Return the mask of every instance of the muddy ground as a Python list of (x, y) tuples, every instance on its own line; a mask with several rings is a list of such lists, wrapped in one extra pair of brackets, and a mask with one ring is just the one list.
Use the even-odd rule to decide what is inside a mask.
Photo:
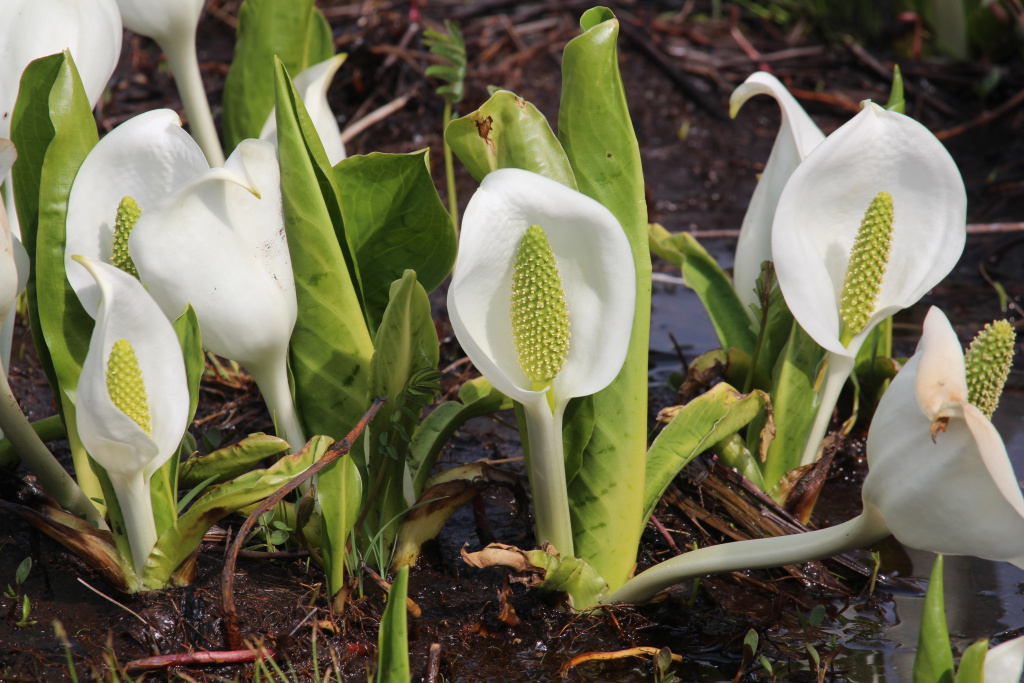
[[(907, 59), (897, 51), (908, 42), (906, 27), (889, 26), (875, 42), (825, 41), (815, 25), (776, 25), (725, 3), (724, 19), (709, 19), (710, 3), (624, 2), (614, 7), (623, 25), (620, 64), (645, 167), (650, 217), (674, 231), (693, 230), (716, 253), (729, 254), (758, 174), (768, 157), (780, 119), (775, 103), (762, 97), (748, 103), (735, 122), (726, 116), (728, 95), (750, 72), (766, 65), (793, 89), (826, 134), (848, 119), (862, 99), (888, 100), (887, 70), (898, 56), (907, 80), (908, 112), (945, 137), (969, 187), (969, 223), (975, 224), (964, 258), (952, 277), (925, 301), (944, 303), (967, 338), (981, 323), (1001, 316), (998, 296), (986, 278), (1004, 285), (1012, 305), (1024, 292), (1024, 231), (992, 224), (1024, 221), (1024, 107), (1017, 106), (1024, 83), (1019, 51), (998, 51), (971, 64)], [(510, 596), (519, 624), (500, 621), (502, 571), (472, 571), (458, 557), (464, 543), (474, 550), (490, 539), (526, 546), (532, 543), (528, 514), (505, 491), (491, 493), (458, 514), (412, 572), (410, 594), (424, 614), (409, 622), (413, 680), (481, 681), (554, 680), (572, 657), (583, 652), (666, 646), (685, 660), (674, 669), (681, 680), (732, 680), (741, 664), (743, 635), (755, 627), (772, 661), (793, 662), (789, 680), (813, 680), (804, 643), (818, 642), (822, 657), (837, 653), (829, 680), (844, 680), (843, 655), (805, 619), (817, 605), (825, 605), (825, 626), (850, 604), (873, 625), (891, 618), (887, 591), (914, 589), (896, 582), (867, 593), (866, 554), (851, 558), (855, 569), (822, 566), (716, 577), (678, 587), (666, 602), (641, 609), (614, 609), (599, 615), (569, 615), (554, 602), (512, 586)], [(13, 600), (0, 597), (0, 681), (68, 680), (67, 651), (53, 635), (52, 621), (61, 621), (70, 638), (70, 655), (79, 676), (116, 677), (110, 669), (153, 654), (222, 649), (218, 584), (224, 548), (215, 542), (204, 545), (199, 558), (200, 577), (194, 586), (134, 596), (118, 595), (68, 552), (18, 519), (0, 515), (0, 589), (13, 582), (16, 567), (27, 556), (35, 562), (22, 592), (30, 597), (32, 626), (15, 627)], [(333, 26), (337, 49), (350, 53), (329, 94), (343, 128), (398, 97), (409, 96), (406, 106), (347, 142), (348, 153), (407, 152), (430, 146), (432, 168), (443, 197), (442, 103), (422, 73), (429, 62), (406, 2), (319, 3)], [(304, 681), (334, 662), (343, 680), (366, 680), (371, 671), (382, 598), (371, 582), (345, 615), (331, 619), (323, 593), (323, 574), (305, 558), (287, 552), (282, 559), (243, 557), (235, 587), (246, 636), (279, 649), (278, 661)], [(539, 3), (438, 1), (418, 5), (420, 29), (454, 17), (462, 22), (471, 64), (462, 114), (485, 102), (488, 84), (509, 88), (534, 103), (554, 125), (557, 118), (561, 49), (575, 35), (584, 3), (573, 0)], [(708, 490), (707, 463), (700, 463), (677, 481), (679, 490), (655, 514), (667, 531), (647, 530), (637, 562), (646, 566), (696, 541), (702, 545), (723, 538), (713, 521), (727, 509)], [(103, 131), (144, 110), (166, 106), (183, 111), (159, 51), (149, 40), (127, 34), (122, 61), (98, 120)], [(208, 380), (193, 433), (216, 428), (225, 438), (271, 427), (253, 386)], [(213, 0), (199, 28), (200, 63), (215, 113), (229, 65), (238, 2)], [(864, 462), (856, 439), (838, 454), (814, 522), (832, 524), (857, 514)], [(484, 458), (502, 460), (519, 456), (518, 436), (502, 420), (477, 419), (453, 441), (440, 466)], [(16, 341), (12, 383), (32, 420), (53, 413), (52, 400), (23, 324)], [(649, 657), (583, 664), (569, 674), (577, 680), (658, 681)], [(152, 680), (251, 680), (255, 669), (248, 665), (180, 668), (148, 675)], [(912, 350), (924, 304), (898, 318), (904, 353)], [(463, 357), (439, 306), (443, 367)], [(26, 500), (20, 472), (0, 474), (0, 498)], [(883, 572), (898, 572), (904, 559), (895, 543), (884, 548)], [(995, 68), (1002, 79), (982, 100), (975, 87)], [(463, 207), (475, 185), (460, 166), (456, 174)], [(671, 392), (654, 389), (652, 414), (671, 400)], [(436, 673), (428, 672), (430, 644), (440, 644)], [(462, 365), (445, 379), (449, 388), (465, 377)], [(685, 346), (687, 323), (680, 319), (676, 335)], [(521, 464), (501, 465), (523, 474)]]

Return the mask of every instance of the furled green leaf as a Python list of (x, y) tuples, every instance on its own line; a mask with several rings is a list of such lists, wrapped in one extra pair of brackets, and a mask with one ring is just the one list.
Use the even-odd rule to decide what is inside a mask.
[[(345, 548), (359, 515), (363, 490), (360, 473), (351, 455), (344, 455), (319, 474), (317, 486), (318, 498), (321, 505), (320, 532), (320, 542), (328, 583), (329, 594), (332, 598), (344, 587), (345, 565)], [(324, 472), (330, 472), (330, 477), (325, 479)]]
[(892, 85), (889, 99), (886, 105), (886, 110), (894, 111), (898, 113), (905, 114), (906, 104), (904, 94), (904, 85), (902, 75), (898, 64), (894, 66)]
[(283, 66), (277, 62), (277, 121), (285, 223), (295, 279), (298, 314), (290, 345), (290, 362), (298, 411), (307, 433), (343, 437), (361, 418), (367, 406), (368, 364), (374, 348), (362, 314), (362, 307), (344, 255), (335, 232), (335, 222), (341, 220), (330, 168), (309, 117)]
[(495, 389), (483, 376), (463, 383), (459, 391), (459, 400), (445, 402), (435, 408), (415, 431), (409, 446), (408, 461), (413, 477), (413, 492), (418, 496), (422, 493), (426, 482), (430, 475), (440, 451), (458, 428), (471, 418), (511, 409), (513, 401)]
[(406, 605), (409, 568), (404, 566), (398, 573), (388, 594), (388, 601), (381, 619), (378, 641), (378, 660), (377, 683), (407, 683), (411, 680), (407, 632), (407, 612)]
[(757, 391), (744, 395), (725, 383), (719, 383), (680, 409), (651, 445), (647, 460), (645, 489), (643, 505), (644, 514), (641, 524), (647, 519), (673, 479), (693, 458), (751, 422), (769, 401), (765, 392)]
[(956, 683), (984, 683), (984, 663), (989, 647), (988, 639), (982, 639), (972, 644), (963, 654), (960, 660), (955, 679)]
[(445, 133), (445, 140), (475, 179), (479, 182), (488, 172), (501, 168), (520, 168), (546, 176), (574, 189), (578, 189), (573, 171), (559, 141), (553, 133), (546, 119), (534, 105), (508, 91), (500, 90), (477, 110), (448, 124)]
[(372, 154), (347, 158), (334, 167), (333, 176), (339, 191), (345, 232), (360, 273), (369, 328), (375, 332), (388, 302), (388, 291), (392, 282), (400, 278), (406, 269), (414, 270), (421, 285), (429, 292), (436, 288), (453, 269), (457, 247), (457, 239), (449, 216), (439, 198), (427, 165), (427, 154), (426, 150), (409, 154)]
[(233, 60), (224, 85), (223, 104), (223, 119), (224, 135), (228, 154), (244, 138), (258, 138), (275, 103), (274, 56), (281, 60), (290, 73), (297, 74), (310, 66), (329, 59), (334, 53), (331, 29), (323, 14), (315, 7), (313, 0), (246, 0), (240, 8)]
[(750, 325), (750, 318), (736, 294), (728, 277), (715, 260), (690, 233), (670, 233), (659, 224), (651, 224), (648, 229), (652, 254), (672, 263), (681, 269), (685, 282), (700, 298), (712, 322), (722, 348), (734, 347), (752, 355), (756, 336)]
[(954, 683), (954, 665), (944, 607), (943, 574), (943, 559), (940, 554), (936, 559), (932, 569), (922, 611), (920, 630), (912, 677), (913, 683)]
[(178, 476), (178, 486), (183, 489), (189, 489), (214, 476), (214, 483), (222, 483), (247, 472), (263, 460), (285, 453), (290, 449), (287, 442), (275, 436), (258, 433), (250, 436), (236, 443), (217, 450), (207, 455), (191, 458), (181, 463)]
[(333, 441), (328, 437), (314, 437), (303, 449), (291, 455), (285, 456), (268, 468), (247, 473), (214, 488), (203, 495), (181, 516), (173, 526), (161, 535), (149, 557), (143, 573), (143, 583), (148, 588), (153, 589), (165, 587), (175, 569), (193, 553), (210, 527), (229, 514), (264, 499), (297, 476), (323, 455)]
[[(618, 66), (617, 47), (618, 24), (610, 10), (595, 7), (581, 16), (583, 34), (573, 39), (564, 50), (562, 65), (563, 85), (559, 114), (558, 137), (571, 165), (580, 191), (605, 205), (619, 220), (629, 239), (636, 269), (637, 297), (629, 351), (622, 370), (612, 384), (594, 396), (594, 429), (585, 449), (581, 467), (569, 489), (576, 556), (590, 563), (614, 590), (630, 576), (635, 559), (631, 551), (610, 553), (607, 548), (637, 548), (643, 521), (644, 471), (646, 456), (648, 353), (650, 321), (650, 264), (644, 182), (639, 151), (628, 110)], [(618, 326), (626, 321), (608, 321)]]

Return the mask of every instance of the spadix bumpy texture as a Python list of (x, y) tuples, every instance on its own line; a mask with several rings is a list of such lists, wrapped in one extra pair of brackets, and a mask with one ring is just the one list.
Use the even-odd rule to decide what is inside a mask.
[(130, 254), (128, 247), (128, 239), (132, 229), (141, 215), (141, 207), (129, 196), (125, 196), (118, 207), (114, 225), (113, 242), (111, 253), (111, 264), (138, 278), (138, 273)]
[(982, 331), (978, 333), (965, 354), (965, 362), (969, 402), (977, 406), (990, 420), (996, 409), (1012, 364), (1016, 336), (1012, 326), (1006, 319), (985, 325)]
[(510, 314), (514, 342), (521, 366), (532, 382), (542, 386), (549, 384), (564, 365), (569, 350), (570, 324), (561, 277), (547, 237), (539, 226), (533, 225), (526, 232), (521, 240), (514, 264)]
[(893, 213), (892, 196), (887, 192), (880, 192), (871, 202), (863, 218), (852, 248), (840, 299), (840, 312), (843, 322), (843, 337), (851, 338), (863, 330), (875, 310), (892, 247)]
[(119, 339), (114, 343), (107, 361), (106, 381), (109, 394), (114, 405), (130, 418), (148, 435), (152, 435), (152, 426), (149, 402), (144, 381), (135, 352), (130, 342), (125, 339)]

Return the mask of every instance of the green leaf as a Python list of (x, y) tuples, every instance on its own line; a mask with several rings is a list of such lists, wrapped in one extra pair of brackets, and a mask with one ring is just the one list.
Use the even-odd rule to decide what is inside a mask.
[(924, 601), (916, 656), (914, 662), (912, 679), (914, 683), (954, 683), (954, 666), (944, 608), (943, 585), (943, 556), (938, 555), (932, 569)]
[(447, 33), (443, 34), (431, 29), (424, 30), (423, 42), (430, 50), (434, 54), (446, 60), (449, 65), (430, 65), (425, 72), (427, 76), (434, 77), (447, 81), (448, 85), (439, 87), (437, 92), (451, 104), (457, 104), (463, 99), (467, 60), (464, 41), (457, 22), (446, 20), (445, 25)]
[(647, 458), (646, 477), (642, 524), (647, 519), (675, 476), (695, 457), (713, 445), (750, 423), (768, 402), (768, 396), (759, 390), (743, 395), (726, 383), (720, 383), (681, 408), (671, 421), (661, 432), (651, 446)]
[(413, 480), (413, 492), (418, 497), (422, 492), (441, 450), (454, 433), (469, 419), (512, 408), (512, 401), (496, 389), (482, 376), (463, 383), (459, 391), (459, 401), (449, 401), (437, 406), (423, 421), (412, 437), (407, 457)]
[(904, 85), (900, 69), (898, 64), (894, 66), (894, 70), (891, 90), (889, 99), (886, 105), (886, 109), (890, 111), (894, 111), (898, 113), (905, 114), (906, 104), (904, 94)]
[(254, 434), (236, 443), (222, 448), (204, 456), (191, 458), (181, 463), (178, 476), (178, 486), (185, 489), (192, 488), (212, 477), (215, 483), (223, 483), (250, 470), (261, 461), (287, 452), (290, 448), (287, 442), (277, 437), (264, 434)]
[(779, 356), (772, 378), (771, 399), (775, 429), (774, 438), (766, 445), (760, 442), (761, 432), (767, 418), (763, 417), (755, 421), (748, 433), (748, 444), (752, 452), (764, 454), (764, 481), (766, 489), (770, 491), (789, 471), (799, 466), (804, 443), (814, 419), (819, 401), (817, 389), (821, 381), (826, 354), (795, 320), (792, 325), (790, 339)]
[[(329, 594), (332, 598), (344, 587), (345, 547), (359, 515), (363, 489), (360, 473), (351, 455), (344, 455), (319, 474), (317, 487), (318, 497), (321, 505), (320, 540), (328, 583)], [(355, 448), (361, 447), (358, 441)]]
[(411, 680), (407, 633), (407, 613), (406, 606), (409, 567), (403, 567), (398, 573), (389, 591), (387, 605), (381, 618), (378, 642), (379, 659), (376, 683), (407, 683)]
[(147, 589), (166, 588), (176, 568), (195, 551), (207, 531), (215, 524), (229, 514), (263, 500), (306, 469), (324, 454), (333, 441), (328, 437), (313, 437), (302, 450), (282, 458), (268, 468), (250, 472), (218, 486), (201, 496), (176, 522), (173, 526), (161, 535), (149, 557), (143, 572), (143, 582)]
[[(426, 292), (417, 281), (415, 272), (407, 269), (401, 279), (394, 282), (390, 289), (390, 300), (376, 337), (376, 348), (370, 364), (369, 392), (371, 397), (384, 396), (389, 397), (367, 429), (365, 443), (368, 481), (376, 482), (379, 476), (383, 482), (373, 502), (367, 522), (373, 534), (381, 533), (383, 547), (390, 549), (399, 528), (390, 522), (403, 514), (410, 504), (404, 494), (407, 442), (398, 435), (388, 435), (400, 425), (411, 431), (417, 424), (399, 411), (401, 395), (415, 372), (425, 369), (436, 369), (439, 356), (439, 344)], [(396, 450), (395, 457), (387, 457), (375, 446), (379, 443), (390, 443)], [(321, 500), (327, 493), (327, 489), (321, 489)]]
[[(648, 356), (650, 320), (650, 265), (644, 183), (639, 151), (628, 110), (618, 66), (616, 43), (619, 25), (609, 10), (598, 8), (587, 11), (580, 20), (584, 32), (565, 47), (562, 64), (563, 87), (559, 113), (558, 137), (570, 162), (580, 191), (605, 205), (620, 222), (630, 242), (637, 278), (637, 296), (630, 345), (624, 366), (612, 384), (594, 396), (594, 428), (583, 455), (582, 465), (569, 490), (576, 555), (593, 566), (613, 590), (629, 578), (634, 562), (633, 549), (637, 547), (643, 523), (644, 469), (646, 460)], [(612, 553), (607, 548), (631, 549)]]
[(290, 342), (290, 366), (298, 411), (307, 433), (343, 437), (361, 418), (367, 407), (368, 364), (374, 349), (362, 313), (362, 307), (345, 258), (335, 232), (335, 220), (341, 220), (331, 173), (322, 146), (305, 109), (283, 66), (278, 61), (276, 78), (278, 135), (285, 223), (295, 279), (298, 317)]
[(427, 150), (407, 154), (374, 154), (346, 158), (333, 169), (333, 176), (339, 192), (345, 232), (360, 273), (369, 328), (375, 331), (388, 303), (388, 290), (392, 282), (401, 277), (406, 269), (414, 270), (420, 283), (428, 292), (433, 290), (449, 275), (455, 262), (457, 239), (449, 216), (439, 198), (428, 168)]
[(955, 679), (956, 683), (984, 683), (984, 663), (989, 647), (988, 639), (981, 639), (970, 646), (962, 655)]
[(680, 267), (687, 286), (697, 294), (707, 311), (723, 349), (734, 347), (752, 355), (754, 350), (756, 336), (751, 327), (749, 316), (735, 292), (729, 278), (714, 259), (690, 233), (670, 233), (660, 224), (648, 225), (651, 253)]
[(475, 179), (479, 181), (491, 171), (501, 168), (519, 168), (535, 172), (577, 190), (577, 185), (572, 169), (560, 142), (553, 133), (546, 119), (534, 105), (506, 90), (501, 90), (494, 93), (488, 101), (477, 110), (450, 123), (445, 130), (445, 140)]
[(323, 14), (314, 7), (314, 0), (248, 0), (240, 7), (233, 61), (224, 84), (223, 105), (223, 119), (224, 135), (228, 154), (245, 138), (258, 138), (274, 106), (275, 98), (274, 73), (274, 57), (278, 57), (292, 74), (333, 57), (334, 51), (331, 29)]

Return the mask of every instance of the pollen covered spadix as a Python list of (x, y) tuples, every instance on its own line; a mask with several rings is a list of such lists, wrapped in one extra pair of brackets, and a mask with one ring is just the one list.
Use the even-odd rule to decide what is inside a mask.
[(892, 248), (893, 214), (893, 201), (889, 192), (880, 192), (872, 199), (862, 220), (853, 245), (844, 279), (840, 301), (840, 313), (843, 323), (842, 339), (844, 344), (862, 331), (875, 311)]
[(114, 405), (137, 424), (148, 435), (152, 436), (152, 427), (150, 407), (144, 381), (135, 351), (130, 342), (122, 338), (114, 343), (107, 362), (106, 377), (107, 388)]
[(533, 383), (547, 385), (561, 371), (569, 352), (569, 319), (562, 279), (547, 236), (539, 225), (532, 225), (524, 234), (515, 257), (510, 312), (513, 338), (520, 365)]
[(1001, 320), (990, 324), (986, 324), (983, 330), (975, 337), (965, 355), (966, 374), (968, 390), (968, 400), (990, 419), (997, 408), (1012, 363), (1016, 336), (1012, 326), (1007, 320)]
[(111, 258), (111, 264), (137, 278), (139, 277), (135, 265), (132, 261), (128, 246), (128, 239), (134, 226), (141, 216), (142, 211), (137, 202), (131, 196), (125, 196), (121, 201), (117, 209), (114, 226), (113, 240)]

